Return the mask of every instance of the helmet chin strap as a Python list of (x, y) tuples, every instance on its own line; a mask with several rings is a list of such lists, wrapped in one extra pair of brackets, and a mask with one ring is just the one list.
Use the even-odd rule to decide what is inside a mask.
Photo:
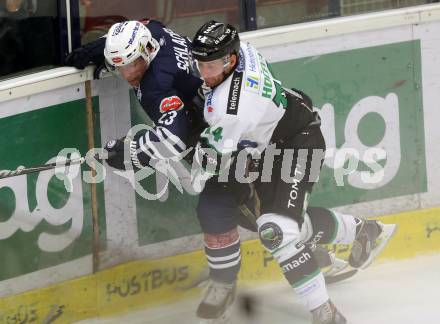
[(145, 48), (146, 53), (143, 56), (148, 65), (150, 65), (150, 64), (157, 54), (160, 49), (160, 45), (158, 41), (153, 38), (152, 38), (150, 42), (151, 44), (152, 42), (152, 48), (153, 46), (154, 50), (153, 52), (149, 52), (148, 47)]

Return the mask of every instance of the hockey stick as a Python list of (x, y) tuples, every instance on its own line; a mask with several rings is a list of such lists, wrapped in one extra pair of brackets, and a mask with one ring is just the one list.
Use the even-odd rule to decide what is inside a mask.
[(333, 275), (327, 276), (326, 275), (325, 280), (326, 284), (332, 284), (350, 278), (355, 275), (358, 271), (358, 269), (353, 269), (341, 273), (337, 273)]
[[(27, 168), (23, 166), (19, 166), (16, 170), (0, 170), (0, 179), (1, 179), (33, 173), (44, 171), (57, 168), (66, 167), (73, 165), (82, 164), (88, 160), (88, 157), (81, 157), (73, 159), (70, 159), (70, 154), (67, 154), (66, 160), (57, 161), (39, 166), (31, 167)], [(113, 152), (107, 152), (107, 157), (102, 157), (97, 154), (92, 157), (96, 160), (106, 160), (111, 158), (117, 153)]]
[(31, 167), (27, 168), (22, 166), (19, 167), (15, 170), (0, 170), (0, 179), (23, 175), (26, 174), (39, 172), (57, 168), (58, 167), (64, 167), (78, 164), (82, 164), (86, 161), (86, 157), (82, 157), (75, 159), (67, 159), (64, 161), (59, 161), (39, 166)]

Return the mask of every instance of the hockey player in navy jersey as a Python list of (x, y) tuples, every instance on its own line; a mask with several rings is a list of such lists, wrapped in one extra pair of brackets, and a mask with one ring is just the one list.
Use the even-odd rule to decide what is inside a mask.
[[(123, 139), (107, 142), (106, 149), (112, 153), (107, 163), (122, 170), (128, 162), (139, 168), (148, 166), (151, 160), (161, 159), (161, 143), (168, 142), (172, 145), (166, 145), (168, 156), (178, 155), (198, 139), (204, 124), (198, 113), (203, 113), (202, 109), (194, 109), (197, 91), (202, 82), (193, 69), (189, 49), (189, 41), (168, 29), (159, 22), (151, 21), (146, 25), (133, 21), (113, 25), (106, 37), (85, 45), (71, 53), (67, 59), (67, 63), (80, 69), (93, 62), (97, 67), (96, 74), (105, 66), (116, 72), (133, 86), (141, 105), (155, 124), (154, 130), (143, 133), (128, 142)], [(193, 52), (198, 58), (199, 67), (206, 85), (213, 89), (206, 93), (204, 114), (211, 127), (205, 128), (197, 151), (202, 161), (205, 146), (229, 152), (234, 148), (245, 147), (265, 150), (269, 139), (299, 147), (290, 135), (297, 135), (300, 126), (305, 123), (309, 126), (320, 126), (314, 114), (297, 114), (293, 117), (278, 111), (271, 113), (269, 102), (283, 106), (286, 100), (278, 82), (272, 76), (266, 63), (250, 45), (239, 52), (235, 50), (235, 62), (225, 60), (227, 50), (233, 60), (234, 54), (231, 44), (237, 45), (238, 35), (230, 30), (231, 35), (220, 33), (217, 40), (219, 58), (209, 55), (196, 47)], [(249, 192), (249, 185), (234, 181), (218, 184), (214, 176), (207, 184), (199, 199), (198, 214), (205, 238), (205, 250), (210, 268), (211, 278), (208, 292), (198, 310), (199, 316), (209, 321), (223, 317), (234, 295), (236, 275), (240, 266), (240, 243), (236, 225), (243, 225), (238, 207)], [(373, 239), (362, 241), (372, 233), (377, 236), (382, 227), (373, 222), (362, 222), (353, 230), (356, 221), (352, 217), (335, 213), (332, 221), (327, 210), (309, 208), (304, 218), (293, 217), (287, 226), (269, 220), (258, 227), (263, 241), (268, 246), (279, 241), (270, 237), (271, 232), (279, 238), (278, 228), (283, 229), (281, 246), (293, 242), (301, 226), (302, 241), (317, 243), (345, 243), (351, 240), (346, 238), (357, 232), (358, 251), (351, 256), (353, 266), (364, 266), (370, 262), (374, 254), (363, 252), (364, 245), (372, 243)], [(278, 210), (272, 206), (284, 203), (290, 206), (300, 202), (293, 213), (298, 213), (306, 203), (312, 184), (302, 183), (299, 189), (289, 184), (273, 181), (256, 186), (262, 201), (262, 221)], [(298, 140), (305, 138), (307, 145), (323, 148), (318, 131), (311, 129), (312, 136), (294, 137)], [(232, 119), (224, 119), (218, 110), (220, 97), (228, 101), (227, 113)], [(243, 118), (243, 102), (250, 101), (256, 106), (262, 107), (262, 111), (251, 111)], [(294, 94), (287, 101), (288, 105), (298, 107), (307, 104)], [(321, 313), (333, 304), (329, 301), (320, 305), (313, 314)], [(282, 265), (289, 281), (294, 263)], [(309, 252), (305, 250), (298, 260), (313, 265), (307, 256)], [(129, 147), (129, 161), (124, 161), (124, 145)], [(245, 95), (244, 88), (250, 93), (259, 94), (262, 98)], [(259, 78), (271, 86), (259, 87)], [(285, 201), (282, 193), (289, 192), (289, 200)], [(338, 230), (331, 231), (336, 222), (340, 225)], [(223, 86), (224, 91), (217, 90), (227, 83), (235, 87)], [(255, 118), (260, 118), (266, 122), (255, 123)], [(318, 273), (315, 283), (322, 284)], [(352, 230), (350, 235), (343, 231), (348, 228)], [(244, 52), (249, 56), (247, 66)], [(213, 36), (206, 32), (206, 40)], [(275, 252), (274, 257), (278, 260), (282, 260)], [(271, 100), (262, 100), (269, 95)], [(239, 146), (235, 141), (240, 136)], [(242, 86), (244, 76), (247, 82)], [(273, 228), (265, 224), (275, 224)], [(312, 218), (313, 214), (322, 216)]]
[[(343, 243), (354, 243), (349, 262), (352, 267), (363, 268), (369, 265), (372, 260), (383, 248), (395, 229), (395, 225), (386, 225), (376, 221), (363, 220), (347, 215), (316, 207), (307, 207), (313, 184), (317, 181), (324, 156), (325, 142), (320, 127), (320, 119), (309, 97), (299, 90), (284, 89), (280, 81), (274, 77), (264, 57), (251, 45), (240, 42), (237, 30), (231, 25), (210, 21), (199, 29), (192, 42), (192, 52), (205, 83), (210, 89), (205, 93), (204, 117), (209, 125), (202, 134), (194, 156), (200, 167), (211, 176), (199, 198), (198, 215), (204, 235), (206, 256), (210, 270), (210, 282), (196, 313), (203, 323), (222, 323), (227, 321), (235, 293), (237, 276), (241, 260), (237, 210), (239, 193), (246, 191), (248, 184), (237, 179), (237, 170), (245, 169), (255, 176), (253, 184), (259, 197), (261, 214), (256, 221), (261, 242), (279, 264), (288, 282), (312, 314), (314, 324), (343, 324), (347, 321), (330, 300), (323, 276), (311, 249), (314, 244)], [(287, 169), (291, 181), (285, 181), (284, 159), (290, 154), (292, 162)], [(245, 159), (240, 159), (242, 150), (256, 158), (252, 163)]]
[[(120, 169), (125, 169), (128, 162), (138, 168), (148, 165), (151, 159), (157, 160), (163, 157), (165, 147), (167, 156), (177, 156), (188, 147), (192, 146), (192, 142), (197, 138), (203, 125), (202, 109), (195, 109), (197, 102), (197, 92), (202, 82), (193, 69), (190, 48), (190, 40), (181, 36), (157, 21), (152, 20), (144, 23), (136, 21), (129, 21), (113, 24), (106, 36), (74, 50), (66, 59), (66, 64), (81, 69), (91, 63), (96, 64), (95, 77), (99, 77), (100, 71), (107, 69), (116, 73), (128, 82), (133, 88), (142, 107), (155, 125), (154, 129), (134, 135), (132, 139), (123, 138), (109, 141), (104, 148), (110, 153), (107, 162), (110, 166)], [(131, 154), (128, 161), (124, 161), (124, 149)], [(171, 145), (162, 145), (168, 141)]]

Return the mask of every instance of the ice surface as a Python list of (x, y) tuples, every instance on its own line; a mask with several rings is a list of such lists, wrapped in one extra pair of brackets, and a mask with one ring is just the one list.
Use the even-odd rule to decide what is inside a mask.
[[(349, 324), (440, 324), (440, 254), (417, 257), (402, 261), (396, 261), (373, 265), (345, 281), (329, 286), (329, 293), (335, 304), (347, 318)], [(248, 323), (257, 324), (310, 324), (310, 315), (300, 304), (293, 291), (287, 284), (281, 284), (267, 285), (251, 289), (239, 288), (239, 294), (235, 304), (234, 314), (230, 324), (244, 324)], [(195, 299), (181, 302), (163, 307), (139, 311), (108, 319), (94, 319), (80, 322), (84, 324), (118, 324), (122, 323), (193, 324), (197, 323), (194, 313), (199, 300)], [(251, 302), (255, 311), (250, 317), (244, 313), (242, 306), (244, 301)]]

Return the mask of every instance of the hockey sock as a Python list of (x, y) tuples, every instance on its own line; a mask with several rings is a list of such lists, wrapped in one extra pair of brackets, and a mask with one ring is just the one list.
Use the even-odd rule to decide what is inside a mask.
[(210, 270), (210, 278), (217, 281), (228, 283), (235, 281), (240, 268), (241, 261), (240, 240), (238, 230), (239, 229), (235, 228), (227, 233), (219, 234), (204, 234), (205, 246), (205, 252)]

